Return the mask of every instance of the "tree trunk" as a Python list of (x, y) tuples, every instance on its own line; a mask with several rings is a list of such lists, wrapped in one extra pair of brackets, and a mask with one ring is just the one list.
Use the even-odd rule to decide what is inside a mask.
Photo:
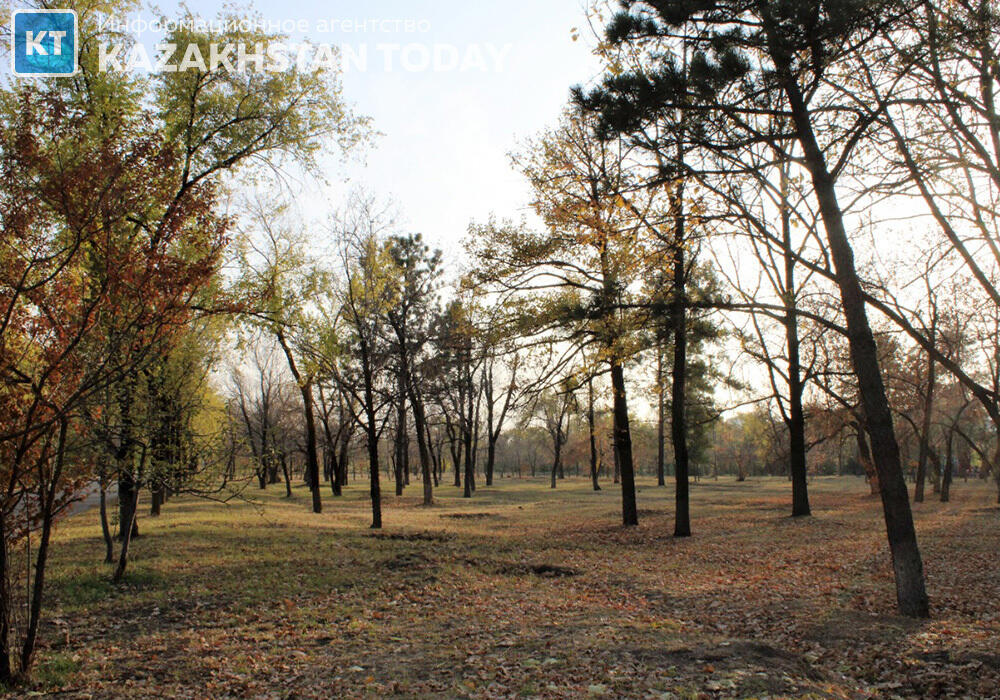
[(406, 388), (407, 384), (405, 372), (404, 359), (397, 373), (397, 395), (395, 461), (394, 467), (395, 479), (395, 492), (397, 497), (403, 495), (405, 480), (406, 464), (408, 453), (408, 437), (406, 425), (407, 420), (406, 401)]
[[(928, 617), (929, 604), (924, 581), (922, 561), (918, 545), (890, 409), (879, 363), (876, 343), (868, 320), (863, 293), (856, 269), (852, 250), (837, 197), (833, 178), (827, 168), (824, 154), (815, 138), (810, 115), (797, 83), (787, 70), (788, 63), (779, 60), (778, 69), (812, 181), (829, 243), (846, 321), (852, 365), (857, 376), (878, 479), (895, 576), (898, 608), (902, 614), (913, 617)], [(772, 46), (772, 54), (782, 57), (783, 49)]]
[[(613, 484), (618, 485), (621, 481), (620, 456), (616, 444), (613, 444), (612, 448), (613, 458)], [(616, 441), (613, 433), (612, 438), (613, 443)]]
[(795, 275), (796, 262), (791, 237), (791, 215), (788, 203), (788, 182), (786, 168), (783, 164), (781, 171), (781, 197), (782, 205), (781, 218), (785, 272), (785, 307), (784, 322), (788, 355), (789, 410), (788, 419), (790, 458), (789, 463), (793, 494), (792, 517), (807, 516), (811, 513), (808, 496), (806, 443), (805, 436), (805, 420), (802, 402), (804, 389), (802, 380)]
[(665, 486), (665, 402), (663, 378), (663, 354), (662, 339), (657, 344), (657, 366), (656, 370), (657, 396), (657, 486)]
[(495, 463), (496, 444), (499, 436), (498, 434), (495, 438), (492, 434), (488, 434), (487, 437), (488, 441), (487, 450), (487, 462), (485, 468), (485, 482), (486, 486), (492, 486), (493, 482)]
[(312, 498), (312, 511), (317, 514), (322, 512), (320, 475), (317, 448), (316, 428), (313, 405), (312, 386), (312, 377), (304, 378), (299, 371), (293, 355), (282, 332), (278, 330), (276, 337), (285, 354), (290, 370), (299, 388), (303, 402), (306, 432), (306, 438), (307, 476)]
[[(42, 524), (42, 531), (35, 563), (35, 575), (32, 584), (27, 625), (21, 649), (19, 675), (23, 678), (28, 678), (32, 668), (37, 637), (40, 621), (47, 558), (52, 527), (52, 506), (51, 500), (45, 508)], [(49, 496), (50, 500), (54, 495), (50, 492)], [(51, 489), (55, 489), (54, 482)]]
[(287, 463), (287, 457), (283, 452), (280, 456), (280, 463), (285, 486), (286, 486), (286, 498), (292, 498), (292, 490), (290, 476), (290, 470)]
[(11, 635), (12, 593), (11, 588), (12, 578), (10, 554), (8, 543), (8, 537), (6, 516), (0, 511), (0, 682), (9, 687), (15, 682), (11, 656)]
[(464, 486), (463, 497), (467, 498), (471, 498), (474, 488), (474, 463), (473, 458), (471, 426), (463, 429), (464, 473)]
[(415, 430), (417, 434), (418, 451), (420, 460), (423, 491), (423, 505), (428, 506), (433, 504), (432, 461), (428, 440), (425, 411), (422, 400), (417, 394), (411, 375), (407, 384), (407, 389), (409, 394), (414, 416)]
[[(676, 213), (676, 237), (673, 243), (673, 299), (671, 305), (671, 325), (674, 339), (671, 394), (671, 435), (673, 446), (676, 489), (675, 494), (675, 537), (691, 536), (689, 496), (689, 456), (687, 442), (686, 407), (687, 343), (686, 292), (686, 268), (684, 242), (684, 226), (682, 213)], [(675, 203), (675, 209), (682, 205)]]
[(942, 503), (949, 502), (950, 498), (950, 488), (952, 481), (954, 456), (953, 452), (954, 430), (950, 430), (948, 435), (946, 445), (946, 459), (943, 471), (941, 492), (940, 493), (940, 500)]
[[(129, 494), (130, 504), (128, 511), (132, 520), (123, 522), (122, 530), (127, 535), (122, 539), (122, 543), (117, 566), (112, 578), (113, 583), (117, 583), (121, 581), (126, 570), (128, 553), (133, 536), (132, 531), (136, 516), (138, 497), (138, 490), (134, 490)], [(119, 501), (124, 499), (119, 491)]]
[[(927, 387), (924, 399), (923, 411), (914, 497), (915, 502), (923, 502), (924, 498), (926, 475), (930, 446), (930, 438), (936, 380), (936, 364), (932, 356), (928, 354), (928, 374)], [(934, 340), (934, 325), (932, 322), (932, 343)]]
[(369, 412), (368, 417), (367, 435), (370, 479), (370, 494), (372, 510), (372, 529), (380, 529), (382, 524), (379, 465), (378, 459), (377, 430), (375, 412)]
[(156, 517), (160, 515), (163, 501), (163, 486), (155, 482), (150, 490), (151, 501), (150, 514), (152, 517)]
[(339, 476), (338, 481), (341, 489), (347, 485), (349, 459), (350, 443), (354, 428), (353, 425), (347, 429), (347, 431), (340, 444), (340, 448), (338, 460)]
[(590, 463), (590, 472), (594, 491), (601, 491), (598, 479), (599, 464), (596, 444), (594, 402), (593, 383), (593, 376), (588, 379), (588, 404), (587, 415), (589, 435)]
[(113, 538), (109, 524), (107, 512), (107, 500), (106, 489), (101, 483), (99, 493), (99, 511), (101, 527), (106, 550), (105, 563), (109, 564), (114, 562)]
[(312, 513), (321, 513), (322, 507), (320, 488), (321, 488), (316, 439), (316, 428), (313, 407), (311, 379), (301, 386), (302, 399), (305, 407), (307, 472), (312, 499)]
[(126, 540), (126, 527), (130, 523), (129, 539), (138, 537), (137, 519), (134, 511), (138, 498), (138, 490), (131, 472), (124, 471), (119, 474), (118, 489), (119, 513), (119, 528), (118, 539), (122, 541)]
[(638, 526), (634, 468), (625, 383), (622, 365), (615, 358), (610, 361), (613, 398), (613, 417), (615, 436), (615, 447), (621, 476), (623, 525), (628, 526)]

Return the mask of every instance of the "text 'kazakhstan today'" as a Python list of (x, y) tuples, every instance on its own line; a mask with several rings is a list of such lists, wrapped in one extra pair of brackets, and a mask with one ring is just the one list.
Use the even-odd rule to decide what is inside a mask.
[(130, 46), (108, 43), (99, 44), (99, 71), (179, 72), (188, 70), (246, 72), (282, 72), (294, 66), (302, 71), (337, 70), (345, 72), (364, 72), (370, 70), (417, 72), (446, 72), (453, 71), (502, 72), (512, 47), (509, 43), (499, 47), (491, 43), (458, 45), (439, 43), (389, 43), (345, 45), (277, 42), (186, 44), (162, 42), (149, 49), (139, 42)]

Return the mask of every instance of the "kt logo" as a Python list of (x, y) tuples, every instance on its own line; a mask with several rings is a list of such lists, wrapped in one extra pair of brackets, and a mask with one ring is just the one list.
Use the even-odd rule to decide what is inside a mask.
[(78, 66), (77, 16), (74, 10), (14, 10), (12, 16), (11, 48), (13, 75), (29, 77), (64, 76), (75, 74)]

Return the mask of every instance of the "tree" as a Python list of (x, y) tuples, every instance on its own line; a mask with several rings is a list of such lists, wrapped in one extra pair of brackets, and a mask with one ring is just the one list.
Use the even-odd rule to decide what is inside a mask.
[(342, 351), (338, 354), (336, 370), (339, 384), (350, 395), (347, 404), (366, 439), (369, 462), (370, 492), (373, 530), (382, 527), (378, 442), (386, 423), (380, 419), (393, 393), (388, 387), (391, 353), (386, 341), (389, 330), (387, 318), (395, 295), (394, 263), (383, 238), (390, 222), (385, 211), (379, 210), (373, 199), (360, 196), (355, 197), (347, 208), (334, 219), (333, 227), (338, 240), (342, 280), (338, 288), (340, 314), (343, 319), (343, 329), (339, 341)]
[[(608, 125), (627, 133), (665, 109), (684, 109), (690, 95), (700, 97), (716, 115), (742, 127), (743, 139), (707, 145), (723, 149), (766, 138), (775, 147), (790, 139), (800, 148), (826, 234), (845, 320), (853, 368), (857, 376), (879, 482), (896, 581), (898, 607), (903, 614), (922, 618), (929, 614), (922, 566), (889, 405), (862, 288), (837, 191), (837, 174), (872, 122), (868, 113), (849, 123), (836, 102), (823, 104), (829, 92), (814, 89), (845, 54), (863, 51), (873, 28), (886, 22), (892, 3), (843, 0), (747, 5), (741, 2), (689, 3), (650, 5), (629, 0), (608, 27), (608, 40), (615, 45), (667, 37), (682, 37), (684, 45), (693, 48), (691, 80), (679, 79), (678, 61), (667, 52), (646, 72), (634, 71), (608, 78), (588, 102), (601, 111)], [(780, 109), (759, 106), (758, 95), (781, 95)], [(770, 129), (774, 117), (784, 117), (791, 128), (784, 134)]]
[(648, 230), (661, 221), (655, 192), (635, 188), (629, 173), (629, 150), (623, 142), (598, 140), (588, 119), (572, 109), (564, 115), (560, 128), (547, 134), (515, 160), (531, 184), (535, 197), (533, 205), (547, 229), (535, 233), (518, 226), (490, 224), (472, 229), (473, 250), (478, 259), (481, 278), (505, 291), (535, 295), (524, 316), (532, 321), (530, 333), (558, 333), (578, 348), (593, 346), (593, 362), (606, 363), (611, 376), (616, 454), (621, 473), (624, 525), (636, 525), (638, 521), (624, 364), (639, 350), (637, 329), (642, 323), (631, 285), (654, 263), (655, 255), (649, 244)]
[[(397, 359), (399, 367), (399, 390), (398, 403), (402, 408), (408, 400), (413, 411), (423, 485), (423, 503), (430, 506), (433, 502), (433, 487), (423, 386), (425, 381), (421, 370), (426, 346), (430, 339), (430, 327), (440, 271), (441, 257), (440, 251), (433, 252), (424, 244), (421, 235), (395, 236), (388, 241), (389, 254), (395, 266), (396, 277), (393, 302), (388, 313), (388, 322), (395, 336)], [(398, 422), (405, 427), (405, 411), (401, 408)]]
[(307, 336), (317, 325), (310, 305), (326, 281), (324, 271), (305, 255), (306, 241), (304, 237), (293, 233), (293, 224), (285, 221), (288, 206), (279, 202), (257, 199), (247, 205), (258, 233), (245, 236), (241, 242), (239, 257), (241, 276), (237, 287), (244, 298), (254, 300), (247, 320), (270, 334), (284, 355), (290, 373), (300, 391), (306, 434), (305, 444), (307, 481), (311, 492), (313, 513), (321, 513), (322, 507), (314, 392), (317, 368), (308, 352), (308, 347), (316, 343)]
[(550, 476), (550, 488), (556, 488), (556, 480), (563, 477), (563, 449), (568, 439), (568, 424), (576, 408), (575, 381), (571, 378), (561, 382), (558, 386), (542, 392), (537, 402), (535, 409), (538, 413), (544, 427), (552, 442), (552, 464)]

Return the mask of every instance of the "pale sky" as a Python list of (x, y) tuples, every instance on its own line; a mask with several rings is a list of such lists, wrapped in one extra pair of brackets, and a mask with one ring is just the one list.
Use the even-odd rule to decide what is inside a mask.
[[(510, 168), (507, 154), (519, 141), (555, 124), (572, 84), (591, 81), (599, 72), (598, 61), (590, 52), (594, 41), (585, 21), (584, 0), (473, 2), (458, 0), (399, 0), (311, 2), (304, 0), (267, 0), (253, 5), (264, 18), (278, 21), (305, 20), (310, 23), (309, 41), (349, 45), (358, 53), (367, 49), (367, 69), (349, 69), (344, 76), (345, 98), (373, 120), (373, 127), (381, 133), (363, 163), (343, 164), (333, 157), (326, 161), (330, 188), (306, 187), (300, 196), (303, 213), (313, 219), (333, 210), (351, 187), (362, 187), (395, 201), (407, 229), (420, 232), (451, 256), (472, 219), (483, 220), (491, 213), (516, 217), (526, 212), (528, 193), (522, 178)], [(382, 31), (319, 33), (320, 20), (354, 21), (387, 20)], [(419, 67), (437, 44), (454, 48), (440, 50), (446, 70)], [(196, 5), (202, 17), (214, 17), (224, 2), (213, 0)], [(414, 20), (423, 31), (393, 31), (394, 20)], [(467, 62), (467, 70), (448, 69), (447, 61), (457, 53), (458, 62)], [(161, 3), (165, 16), (177, 16), (177, 4)], [(582, 30), (578, 42), (571, 38), (573, 27)], [(387, 55), (392, 64), (388, 71), (385, 64)]]

